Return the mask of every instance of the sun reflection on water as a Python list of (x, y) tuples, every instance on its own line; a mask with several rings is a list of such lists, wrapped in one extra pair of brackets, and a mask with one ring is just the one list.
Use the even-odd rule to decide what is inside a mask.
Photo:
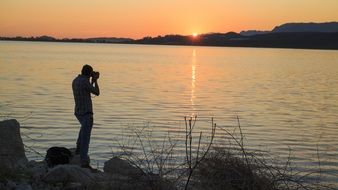
[(196, 79), (196, 49), (193, 49), (192, 54), (192, 68), (191, 85), (191, 98), (190, 98), (192, 110), (191, 116), (193, 116), (197, 113), (195, 113), (196, 109), (195, 104), (195, 97), (196, 99), (195, 95)]

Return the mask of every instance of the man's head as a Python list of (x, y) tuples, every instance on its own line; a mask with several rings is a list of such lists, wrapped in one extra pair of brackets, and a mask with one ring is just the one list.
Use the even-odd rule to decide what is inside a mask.
[(81, 73), (83, 75), (89, 77), (92, 75), (93, 69), (91, 66), (86, 64), (86, 65), (83, 66)]

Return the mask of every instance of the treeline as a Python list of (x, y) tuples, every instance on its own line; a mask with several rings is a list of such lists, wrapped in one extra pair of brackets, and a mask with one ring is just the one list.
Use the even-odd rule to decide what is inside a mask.
[(0, 40), (30, 41), (64, 42), (74, 42), (97, 43), (113, 43), (136, 44), (145, 44), (168, 45), (186, 45), (209, 46), (243, 47), (256, 47), (279, 48), (291, 48), (314, 49), (338, 49), (338, 32), (324, 33), (326, 32), (282, 32), (258, 34), (249, 36), (243, 35), (233, 32), (227, 33), (218, 33), (202, 34), (198, 36), (185, 35), (169, 35), (153, 37), (146, 37), (136, 40), (128, 38), (89, 38), (85, 39), (77, 38), (67, 39), (69, 38), (59, 39), (50, 36), (30, 37), (0, 37)]

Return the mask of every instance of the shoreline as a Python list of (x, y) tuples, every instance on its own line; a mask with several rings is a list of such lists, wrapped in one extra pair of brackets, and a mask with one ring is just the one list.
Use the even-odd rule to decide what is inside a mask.
[(146, 45), (157, 46), (155, 45), (162, 46), (173, 46), (194, 47), (216, 47), (221, 48), (219, 47), (234, 48), (258, 48), (262, 49), (266, 48), (271, 49), (284, 49), (305, 50), (315, 50), (334, 51), (338, 50), (338, 44), (337, 47), (329, 47), (331, 48), (319, 46), (317, 47), (307, 47), (300, 45), (301, 46), (293, 45), (272, 45), (274, 44), (268, 45), (251, 45), (229, 44), (225, 45), (211, 44), (201, 44), (195, 43), (197, 44), (191, 43), (192, 44), (170, 43), (155, 43), (133, 42), (98, 42), (86, 41), (86, 39), (64, 40), (57, 39), (53, 40), (41, 40), (19, 39), (7, 39), (4, 37), (0, 37), (0, 41), (4, 41), (11, 42), (9, 41), (20, 42), (43, 42), (64, 43), (78, 43), (83, 44), (81, 43), (92, 44), (113, 44), (134, 45)]
[[(205, 145), (197, 144), (198, 136), (192, 136), (195, 122), (196, 118), (185, 119), (186, 129), (186, 141), (185, 145), (187, 160), (177, 172), (184, 172), (176, 179), (172, 179), (173, 173), (166, 177), (166, 165), (174, 162), (167, 156), (172, 154), (175, 146), (171, 142), (170, 138), (162, 140), (169, 143), (160, 150), (156, 151), (155, 145), (148, 147), (149, 137), (139, 134), (135, 140), (141, 143), (139, 148), (144, 151), (140, 158), (126, 147), (121, 147), (124, 154), (112, 158), (105, 162), (103, 171), (86, 169), (79, 166), (79, 155), (74, 155), (74, 149), (69, 149), (73, 153), (69, 163), (59, 164), (51, 167), (44, 161), (27, 160), (20, 132), (20, 125), (15, 119), (0, 121), (0, 137), (5, 140), (1, 143), (0, 161), (0, 189), (15, 189), (19, 188), (28, 189), (96, 189), (151, 190), (155, 189), (162, 190), (194, 189), (199, 190), (209, 189), (211, 184), (214, 190), (228, 189), (233, 190), (237, 189), (238, 185), (248, 188), (256, 188), (262, 190), (286, 190), (300, 189), (305, 186), (309, 190), (322, 189), (333, 190), (335, 186), (317, 180), (317, 175), (321, 176), (321, 171), (302, 174), (293, 173), (292, 162), (288, 159), (284, 166), (280, 166), (269, 159), (261, 158), (257, 153), (249, 151), (244, 147), (243, 136), (238, 118), (238, 124), (240, 138), (224, 129), (220, 128), (217, 130), (224, 130), (228, 137), (234, 144), (224, 145), (224, 147), (212, 146), (217, 124), (212, 120), (210, 142)], [(193, 146), (204, 146), (204, 150), (195, 149), (191, 152)], [(199, 139), (206, 137), (201, 133)], [(173, 167), (175, 168), (181, 164), (177, 163)], [(239, 184), (231, 182), (239, 180)]]

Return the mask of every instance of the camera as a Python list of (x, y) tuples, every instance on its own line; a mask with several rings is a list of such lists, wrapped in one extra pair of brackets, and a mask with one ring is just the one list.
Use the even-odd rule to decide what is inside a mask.
[(91, 77), (94, 79), (92, 80), (97, 80), (99, 77), (100, 73), (96, 71), (93, 71), (91, 75)]

